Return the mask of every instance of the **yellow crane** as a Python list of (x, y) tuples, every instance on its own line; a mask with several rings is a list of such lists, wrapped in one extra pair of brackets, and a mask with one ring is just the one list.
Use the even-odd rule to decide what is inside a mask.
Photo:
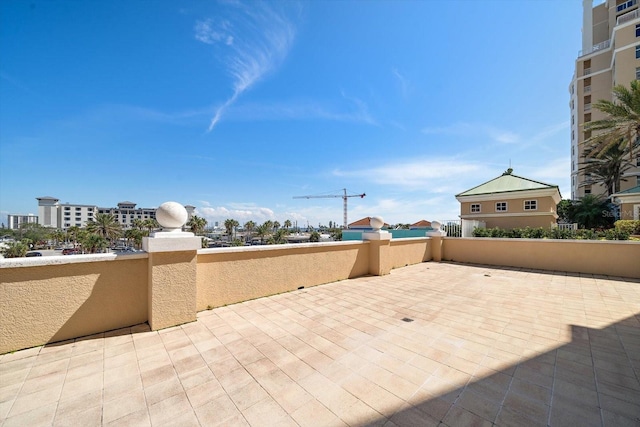
[(348, 225), (347, 216), (347, 202), (348, 198), (355, 197), (365, 198), (366, 193), (358, 194), (347, 194), (347, 190), (343, 188), (343, 194), (318, 195), (294, 196), (293, 199), (300, 199), (323, 198), (343, 198), (343, 229), (347, 229), (347, 223)]

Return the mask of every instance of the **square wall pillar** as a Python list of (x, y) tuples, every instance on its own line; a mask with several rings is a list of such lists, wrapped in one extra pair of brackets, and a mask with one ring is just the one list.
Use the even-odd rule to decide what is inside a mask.
[(362, 237), (364, 241), (369, 241), (370, 245), (369, 254), (369, 273), (378, 276), (390, 274), (391, 269), (390, 248), (391, 234), (387, 231), (374, 231), (370, 232), (363, 232)]
[(156, 330), (191, 322), (196, 320), (196, 292), (197, 251), (201, 246), (201, 237), (150, 237), (143, 239), (143, 249), (149, 253), (149, 258), (148, 314), (149, 324), (152, 330)]

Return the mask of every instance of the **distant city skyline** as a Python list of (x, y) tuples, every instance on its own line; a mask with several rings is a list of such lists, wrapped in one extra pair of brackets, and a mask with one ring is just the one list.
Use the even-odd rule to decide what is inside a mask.
[(152, 209), (169, 200), (195, 206), (195, 213), (212, 224), (232, 217), (241, 223), (290, 220), (299, 224), (342, 223), (342, 199), (293, 199), (301, 195), (367, 193), (365, 199), (349, 199), (349, 222), (377, 214), (390, 224), (459, 218), (459, 204), (453, 195), (493, 178), (512, 167), (517, 175), (559, 186), (564, 199), (570, 197), (570, 138), (568, 86), (581, 43), (582, 7), (581, 0), (506, 2), (502, 1), (250, 2), (86, 2), (0, 2), (0, 190), (0, 215), (38, 213), (36, 197), (52, 196), (64, 203), (112, 206), (127, 200)]

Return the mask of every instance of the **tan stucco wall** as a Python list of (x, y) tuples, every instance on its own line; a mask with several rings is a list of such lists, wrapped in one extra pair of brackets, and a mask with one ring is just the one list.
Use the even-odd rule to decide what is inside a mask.
[(315, 244), (301, 244), (277, 246), (264, 246), (240, 248), (206, 249), (198, 251), (197, 270), (197, 310), (202, 310), (294, 290), (301, 286), (308, 287), (369, 274), (369, 243), (358, 241)]
[[(556, 204), (551, 196), (543, 197), (536, 196), (532, 197), (526, 197), (514, 199), (502, 198), (497, 194), (495, 199), (487, 201), (469, 202), (466, 201), (461, 203), (461, 215), (468, 215), (472, 214), (471, 209), (471, 204), (481, 204), (481, 209), (480, 216), (483, 214), (502, 214), (502, 212), (497, 212), (495, 208), (496, 202), (507, 202), (508, 206), (508, 211), (504, 213), (504, 214), (513, 213), (539, 213), (543, 212), (553, 214), (556, 210)], [(524, 206), (525, 200), (537, 200), (537, 209), (533, 211), (525, 211)]]
[(197, 251), (191, 251), (149, 253), (148, 273), (154, 286), (149, 286), (148, 293), (148, 306), (151, 307), (149, 319), (149, 324), (152, 330), (162, 329), (196, 320), (196, 293)]
[(59, 264), (27, 266), (0, 269), (0, 354), (10, 351), (106, 331), (147, 322), (147, 259), (138, 257), (133, 259), (115, 259), (110, 261), (65, 263), (62, 259)]
[[(520, 198), (507, 198), (513, 196), (506, 196), (500, 199), (500, 195), (496, 195), (495, 199), (483, 201), (467, 201), (461, 202), (461, 218), (468, 220), (476, 220), (486, 222), (486, 228), (492, 228), (497, 227), (509, 229), (514, 228), (523, 228), (528, 226), (534, 228), (540, 227), (549, 228), (557, 222), (556, 204), (552, 196), (528, 196)], [(525, 200), (537, 200), (537, 210), (525, 211), (524, 205)], [(507, 202), (507, 212), (497, 212), (495, 208), (496, 202)], [(471, 204), (481, 204), (481, 213), (471, 213)]]
[(569, 272), (640, 278), (640, 243), (627, 241), (588, 241), (533, 239), (458, 238), (445, 238), (443, 245), (443, 260), (466, 263), (483, 264)]
[(391, 268), (397, 268), (432, 260), (431, 251), (431, 239), (427, 238), (405, 238), (403, 239), (392, 239), (390, 245), (390, 259), (389, 261)]
[(494, 217), (482, 218), (478, 220), (486, 222), (486, 228), (491, 228), (498, 227), (503, 229), (524, 228), (526, 227), (535, 228), (541, 227), (546, 229), (550, 229), (552, 225), (556, 223), (555, 217), (551, 215), (536, 216), (516, 216)]

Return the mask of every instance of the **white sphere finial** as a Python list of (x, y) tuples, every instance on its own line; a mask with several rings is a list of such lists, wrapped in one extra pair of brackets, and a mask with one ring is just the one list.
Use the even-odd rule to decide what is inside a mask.
[(432, 221), (431, 224), (432, 229), (435, 231), (441, 231), (441, 223), (437, 221)]
[(384, 221), (382, 217), (379, 216), (369, 217), (370, 225), (372, 227), (373, 231), (379, 231), (384, 225)]
[(169, 231), (175, 230), (180, 231), (183, 225), (187, 222), (188, 214), (185, 208), (180, 203), (169, 201), (160, 205), (156, 211), (156, 219), (163, 229)]

